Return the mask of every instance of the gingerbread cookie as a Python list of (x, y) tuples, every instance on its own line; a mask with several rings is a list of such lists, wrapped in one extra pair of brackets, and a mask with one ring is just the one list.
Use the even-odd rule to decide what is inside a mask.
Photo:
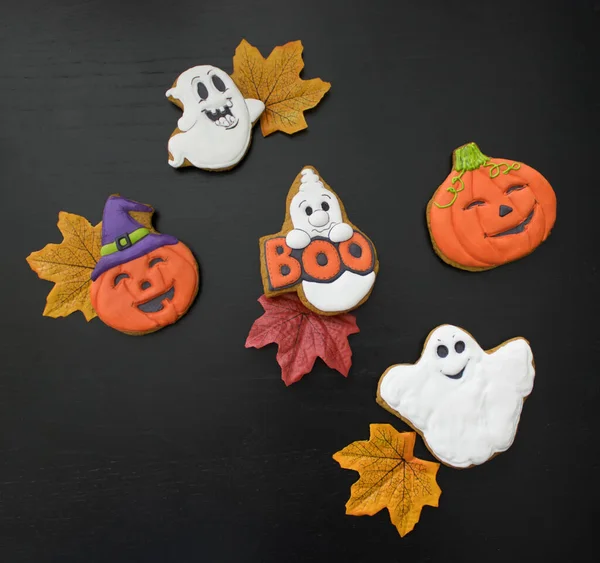
[(525, 338), (517, 337), (505, 342), (490, 351), (484, 351), (469, 333), (453, 325), (442, 325), (433, 330), (427, 338), (420, 359), (414, 364), (400, 364), (388, 368), (380, 379), (377, 394), (377, 403), (399, 417), (421, 434), (432, 454), (446, 465), (463, 468), (484, 463), (495, 455), (508, 449), (513, 443), (525, 398), (532, 392), (535, 373), (532, 351)]
[(315, 313), (326, 315), (334, 315), (352, 310), (362, 304), (368, 297), (374, 285), (379, 266), (375, 247), (369, 238), (350, 222), (340, 199), (320, 177), (313, 167), (305, 167), (292, 183), (286, 202), (286, 216), (281, 230), (275, 234), (260, 238), (261, 270), (265, 295), (269, 297), (292, 291), (297, 292), (303, 304)]
[(198, 265), (190, 249), (173, 236), (159, 233), (152, 228), (152, 207), (113, 194), (105, 204), (102, 222), (93, 227), (85, 217), (60, 211), (58, 226), (64, 237), (60, 244), (50, 243), (41, 250), (31, 253), (26, 260), (39, 277), (55, 283), (47, 298), (43, 316), (56, 317), (68, 316), (79, 309), (88, 321), (97, 316), (105, 323), (115, 329), (128, 334), (139, 335), (153, 332), (177, 321), (190, 307), (197, 293), (199, 285)]
[(144, 334), (158, 330), (177, 321), (189, 309), (198, 291), (199, 276), (197, 263), (189, 248), (173, 236), (159, 233), (145, 227), (132, 217), (131, 213), (152, 213), (153, 208), (118, 196), (111, 196), (106, 202), (103, 215), (101, 257), (91, 275), (92, 283), (90, 295), (93, 308), (103, 322), (115, 329), (130, 334)]
[(209, 65), (201, 65), (184, 71), (166, 93), (169, 100), (184, 111), (168, 143), (169, 157), (169, 164), (176, 168), (190, 165), (202, 169), (214, 171), (230, 169), (239, 163), (247, 152), (251, 139), (252, 127), (266, 107), (262, 101), (250, 98), (245, 99), (229, 75), (220, 69)]
[(535, 250), (549, 235), (556, 219), (556, 196), (549, 182), (536, 170), (522, 163), (507, 159), (486, 157), (474, 142), (455, 149), (453, 156), (453, 170), (434, 194), (427, 207), (427, 222), (434, 250), (447, 263), (458, 268), (473, 271), (490, 269), (526, 256)]

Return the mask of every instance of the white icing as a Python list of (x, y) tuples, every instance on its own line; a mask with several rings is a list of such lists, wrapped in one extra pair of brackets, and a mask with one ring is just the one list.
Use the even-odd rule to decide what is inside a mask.
[(305, 297), (312, 305), (321, 311), (331, 313), (350, 310), (358, 305), (369, 293), (375, 281), (376, 275), (374, 271), (364, 276), (346, 270), (341, 276), (332, 282), (324, 283), (305, 281), (302, 282), (302, 286)]
[[(172, 167), (181, 167), (186, 159), (196, 167), (209, 170), (217, 170), (234, 166), (243, 158), (250, 142), (252, 126), (264, 110), (265, 106), (260, 100), (245, 99), (231, 78), (224, 71), (209, 65), (194, 67), (183, 72), (178, 78), (175, 86), (166, 92), (167, 97), (177, 99), (183, 106), (183, 115), (178, 121), (178, 128), (182, 131), (169, 139), (168, 147), (173, 159), (168, 161)], [(204, 85), (206, 97), (202, 98), (199, 91)], [(220, 85), (224, 85), (225, 91), (220, 91)]]
[[(306, 168), (301, 171), (301, 182), (298, 193), (292, 199), (289, 210), (294, 229), (304, 231), (310, 238), (321, 237), (329, 238), (331, 229), (336, 225), (343, 224), (343, 218), (340, 204), (336, 195), (325, 187), (313, 170)], [(346, 226), (352, 231), (352, 227)], [(299, 238), (299, 234), (293, 236)]]
[(330, 231), (329, 236), (330, 240), (334, 242), (343, 242), (348, 240), (352, 237), (354, 232), (351, 226), (345, 223), (340, 223), (333, 226)]
[(301, 249), (306, 248), (310, 244), (311, 240), (310, 235), (304, 231), (297, 229), (292, 229), (286, 236), (286, 243), (290, 248), (295, 249)]
[[(287, 234), (286, 243), (290, 248), (299, 249), (305, 248), (315, 237), (324, 237), (334, 242), (342, 242), (351, 238), (354, 232), (352, 226), (344, 222), (340, 203), (336, 195), (325, 187), (316, 173), (311, 168), (306, 168), (301, 171), (301, 177), (299, 191), (292, 199), (289, 211), (294, 229)], [(317, 282), (303, 281), (302, 285), (305, 297), (313, 306), (321, 311), (330, 313), (349, 310), (357, 306), (369, 293), (374, 283), (376, 275), (374, 271), (365, 276), (346, 271), (333, 282)]]
[[(513, 444), (523, 404), (523, 399), (532, 391), (535, 373), (532, 352), (525, 339), (521, 338), (506, 343), (492, 353), (486, 353), (471, 336), (457, 326), (443, 325), (431, 333), (420, 359), (413, 365), (399, 365), (391, 367), (381, 380), (379, 394), (383, 400), (422, 433), (429, 447), (438, 459), (453, 467), (466, 467), (483, 463), (495, 454), (506, 450)], [(444, 359), (438, 355), (438, 346), (445, 346), (449, 352)], [(463, 341), (466, 348), (460, 353), (455, 350), (455, 343)]]

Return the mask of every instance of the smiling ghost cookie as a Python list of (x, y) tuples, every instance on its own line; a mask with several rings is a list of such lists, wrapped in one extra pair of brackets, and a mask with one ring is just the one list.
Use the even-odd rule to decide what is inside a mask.
[(375, 282), (379, 266), (375, 247), (369, 238), (350, 222), (340, 199), (320, 177), (316, 169), (306, 166), (298, 175), (290, 188), (286, 202), (286, 217), (280, 232), (260, 238), (261, 271), (265, 296), (270, 297), (292, 291), (296, 292), (305, 306), (314, 312), (325, 315), (334, 315), (355, 309), (368, 298)]
[(420, 359), (414, 364), (398, 364), (387, 369), (380, 379), (377, 394), (377, 402), (386, 409), (398, 416), (422, 435), (431, 453), (444, 464), (459, 468), (464, 468), (483, 463), (495, 455), (508, 449), (513, 443), (525, 398), (532, 392), (535, 374), (532, 351), (526, 339), (517, 337), (503, 343), (491, 350), (484, 351), (469, 333), (453, 325), (442, 325), (433, 330), (427, 338)]
[(506, 159), (486, 157), (475, 143), (469, 143), (453, 151), (453, 170), (433, 195), (426, 209), (427, 222), (434, 250), (448, 264), (461, 269), (475, 271), (490, 269), (526, 256), (535, 250), (549, 235), (556, 219), (556, 196), (550, 184), (539, 172), (525, 164)]
[(151, 214), (154, 210), (149, 206), (118, 196), (110, 196), (106, 202), (103, 213), (100, 258), (91, 274), (90, 294), (92, 306), (101, 320), (112, 328), (128, 334), (140, 335), (152, 332), (174, 323), (187, 312), (197, 294), (199, 281), (198, 265), (190, 249), (173, 236), (159, 233), (145, 226), (135, 218), (135, 214)]
[(184, 71), (166, 93), (168, 99), (184, 111), (168, 142), (169, 164), (174, 167), (194, 166), (201, 169), (214, 171), (227, 170), (238, 164), (247, 152), (251, 139), (252, 127), (266, 107), (262, 101), (250, 98), (245, 99), (229, 75), (220, 69), (209, 65), (200, 65)]

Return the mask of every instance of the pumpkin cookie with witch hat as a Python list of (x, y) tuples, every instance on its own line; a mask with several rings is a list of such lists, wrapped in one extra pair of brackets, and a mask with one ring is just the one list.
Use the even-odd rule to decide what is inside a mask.
[(261, 251), (261, 270), (265, 295), (269, 297), (292, 291), (297, 292), (304, 305), (316, 313), (324, 315), (335, 315), (355, 309), (365, 301), (371, 293), (379, 267), (375, 247), (368, 237), (350, 222), (340, 199), (320, 177), (313, 167), (305, 167), (292, 183), (286, 202), (286, 218), (279, 233), (262, 237), (259, 242)]
[(150, 231), (133, 218), (131, 212), (153, 212), (151, 207), (116, 196), (111, 196), (106, 203), (103, 216), (101, 258), (92, 273), (91, 302), (101, 320), (115, 329), (131, 334), (143, 334), (155, 331), (177, 321), (190, 307), (197, 293), (199, 280), (197, 263), (188, 247), (172, 236)]
[(453, 151), (453, 170), (434, 194), (427, 207), (427, 222), (434, 250), (446, 263), (461, 269), (475, 271), (490, 269), (526, 256), (535, 250), (549, 235), (556, 219), (556, 196), (550, 184), (539, 172), (523, 163), (501, 158), (491, 158), (483, 154), (475, 143), (469, 143)]
[(82, 311), (88, 321), (97, 316), (107, 325), (126, 334), (141, 335), (156, 331), (175, 322), (186, 313), (196, 296), (199, 284), (198, 265), (190, 249), (173, 236), (159, 233), (152, 228), (151, 218), (154, 211), (152, 207), (113, 194), (105, 204), (102, 223), (94, 227), (82, 216), (60, 212), (58, 225), (65, 238), (61, 244), (49, 244), (45, 248), (30, 255), (27, 260), (31, 267), (40, 277), (56, 284), (48, 296), (44, 315), (53, 317), (66, 316), (77, 310)]

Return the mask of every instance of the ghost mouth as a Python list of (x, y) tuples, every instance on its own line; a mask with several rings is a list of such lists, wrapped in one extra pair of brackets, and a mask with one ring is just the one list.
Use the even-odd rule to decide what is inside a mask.
[(457, 373), (453, 375), (445, 374), (447, 373), (442, 372), (442, 374), (450, 379), (456, 380), (460, 379), (463, 375), (466, 368), (466, 363), (465, 366)]
[(327, 231), (331, 230), (337, 223), (329, 223), (320, 229), (314, 228), (310, 230), (313, 232), (315, 232), (320, 234)]
[(487, 235), (493, 238), (498, 237), (509, 235), (522, 233), (527, 225), (531, 222), (535, 209), (532, 210), (526, 219), (519, 224), (517, 226), (497, 234), (491, 235)]
[(207, 109), (202, 110), (209, 119), (218, 126), (223, 127), (226, 129), (232, 129), (236, 127), (239, 120), (232, 114), (231, 110), (232, 104), (231, 100), (228, 100), (225, 105), (219, 108)]
[(141, 303), (137, 305), (138, 309), (145, 313), (152, 313), (161, 311), (164, 307), (163, 301), (165, 300), (172, 301), (174, 294), (174, 285), (166, 292), (148, 301)]

